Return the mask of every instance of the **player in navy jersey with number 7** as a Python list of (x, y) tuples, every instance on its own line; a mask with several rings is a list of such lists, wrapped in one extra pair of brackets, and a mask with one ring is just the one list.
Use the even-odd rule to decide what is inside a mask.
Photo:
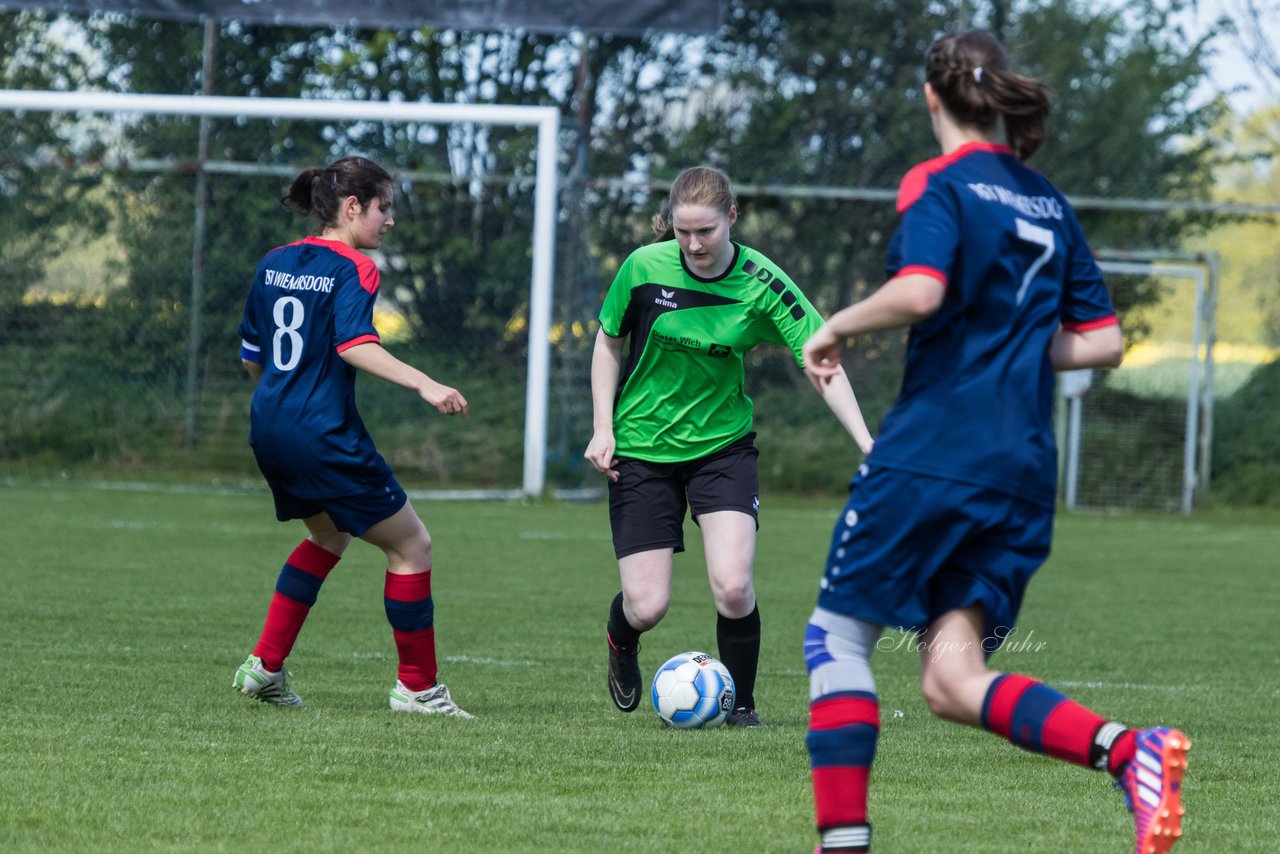
[[(716, 631), (719, 656), (735, 681), (736, 703), (725, 724), (732, 727), (760, 727), (754, 694), (760, 646), (760, 618), (753, 583), (759, 489), (752, 402), (744, 392), (743, 355), (763, 341), (787, 345), (798, 360), (800, 347), (822, 320), (797, 286), (768, 257), (729, 238), (738, 213), (731, 184), (725, 173), (711, 167), (692, 167), (678, 175), (669, 193), (670, 218), (654, 217), (659, 240), (634, 251), (621, 266), (604, 300), (592, 363), (593, 437), (583, 456), (609, 479), (610, 520), (622, 589), (612, 603), (607, 623), (608, 685), (614, 704), (628, 713), (640, 703), (639, 637), (662, 619), (670, 603), (674, 552), (683, 551), (683, 518), (689, 509), (702, 530), (707, 570), (717, 615)], [(839, 372), (826, 391), (825, 402), (865, 453), (872, 443), (848, 379)]]
[(259, 642), (233, 678), (233, 687), (258, 700), (286, 707), (302, 706), (302, 700), (290, 687), (284, 664), (325, 579), (355, 536), (383, 549), (388, 563), (384, 584), (384, 604), (399, 656), (398, 678), (388, 697), (392, 711), (472, 717), (454, 703), (446, 686), (438, 682), (431, 587), (432, 539), (384, 459), (379, 455), (355, 407), (355, 381), (358, 369), (411, 390), (443, 414), (467, 416), (468, 405), (461, 393), (434, 380), (382, 349), (372, 316), (380, 281), (377, 266), (360, 250), (377, 249), (392, 224), (393, 180), (380, 166), (363, 157), (345, 157), (322, 169), (306, 169), (293, 182), (281, 203), (318, 220), (318, 234), (270, 251), (259, 265), (240, 326), (242, 363), (256, 382), (252, 403), (250, 441), (256, 460), (271, 489), (279, 521), (301, 519), (309, 532), (283, 565)]
[(924, 97), (943, 154), (910, 170), (899, 190), (900, 224), (889, 246), (888, 282), (871, 296), (833, 315), (803, 346), (805, 369), (821, 392), (839, 371), (842, 342), (849, 336), (909, 325), (911, 331), (900, 398), (883, 422), (874, 450), (852, 481), (849, 500), (837, 521), (818, 600), (804, 639), (812, 705), (808, 738), (821, 853), (870, 851), (867, 787), (879, 729), (879, 708), (869, 660), (885, 625), (920, 632), (921, 687), (931, 711), (945, 719), (986, 729), (1022, 748), (1113, 774), (1135, 819), (1137, 854), (1169, 851), (1181, 833), (1181, 784), (1190, 741), (1176, 728), (1134, 730), (1108, 720), (1030, 677), (988, 669), (988, 658), (1012, 632), (1027, 582), (1049, 555), (1056, 493), (1056, 450), (1050, 426), (1055, 370), (1119, 365), (1123, 341), (1106, 287), (1069, 203), (1050, 182), (1022, 163), (1041, 146), (1050, 103), (1044, 85), (1008, 70), (1003, 48), (991, 34), (975, 31), (939, 38), (926, 53)]

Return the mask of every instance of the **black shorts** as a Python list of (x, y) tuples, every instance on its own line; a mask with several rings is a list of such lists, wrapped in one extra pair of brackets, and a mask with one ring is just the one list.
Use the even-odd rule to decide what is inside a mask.
[(393, 475), (381, 486), (367, 493), (355, 496), (327, 498), (304, 498), (297, 496), (270, 482), (277, 517), (278, 521), (309, 518), (323, 512), (327, 513), (338, 530), (360, 538), (373, 526), (397, 513), (407, 502), (407, 495)]
[(758, 522), (758, 452), (751, 432), (715, 453), (691, 461), (675, 463), (657, 463), (628, 458), (618, 458), (618, 479), (609, 483), (610, 520), (616, 557), (620, 558), (644, 551), (671, 548), (676, 552), (684, 551), (683, 524), (686, 508), (690, 508), (695, 521), (703, 513), (730, 510), (746, 513)]

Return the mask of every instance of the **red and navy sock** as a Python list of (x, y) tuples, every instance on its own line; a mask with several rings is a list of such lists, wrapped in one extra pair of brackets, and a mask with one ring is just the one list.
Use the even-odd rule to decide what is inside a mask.
[(325, 579), (341, 557), (324, 549), (309, 539), (304, 539), (295, 549), (282, 567), (270, 605), (264, 627), (253, 654), (260, 658), (265, 669), (272, 672), (280, 671), (292, 648)]
[(879, 725), (879, 709), (877, 695), (862, 691), (849, 691), (825, 695), (811, 702), (809, 728), (806, 741), (810, 759), (817, 825), (820, 835), (822, 852), (866, 852), (870, 845), (870, 827), (867, 817), (867, 798), (870, 769), (875, 755)]
[(1134, 754), (1134, 733), (1121, 725), (1107, 720), (1040, 682), (1020, 674), (1001, 674), (991, 685), (984, 700), (982, 711), (982, 727), (1005, 738), (1015, 745), (1031, 752), (1042, 753), (1085, 767), (1104, 769), (1116, 775)]
[(431, 571), (427, 571), (408, 575), (386, 573), (384, 588), (384, 603), (387, 619), (391, 625), (399, 657), (398, 676), (400, 682), (410, 691), (422, 691), (436, 684), (437, 665), (433, 623), (433, 604), (430, 581)]

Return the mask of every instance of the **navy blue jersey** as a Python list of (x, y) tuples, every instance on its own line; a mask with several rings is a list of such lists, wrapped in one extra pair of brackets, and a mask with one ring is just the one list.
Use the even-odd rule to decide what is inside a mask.
[(371, 316), (379, 284), (379, 273), (372, 259), (340, 242), (310, 237), (270, 251), (259, 265), (239, 328), (242, 358), (259, 363), (263, 370), (252, 399), (250, 441), (260, 468), (270, 483), (302, 498), (328, 498), (365, 493), (382, 485), (392, 472), (376, 449), (355, 407), (355, 369), (343, 361), (338, 353), (357, 344), (380, 341)]
[(877, 465), (979, 485), (1050, 507), (1055, 504), (1057, 457), (1051, 426), (1054, 378), (1049, 356), (1050, 342), (1057, 329), (1084, 330), (1116, 324), (1116, 316), (1100, 272), (1068, 202), (1046, 178), (1022, 164), (1006, 146), (974, 143), (914, 167), (902, 181), (897, 202), (902, 219), (888, 249), (888, 277), (919, 273), (939, 279), (947, 288), (940, 310), (911, 327), (905, 372), (899, 399), (883, 422), (871, 459)]

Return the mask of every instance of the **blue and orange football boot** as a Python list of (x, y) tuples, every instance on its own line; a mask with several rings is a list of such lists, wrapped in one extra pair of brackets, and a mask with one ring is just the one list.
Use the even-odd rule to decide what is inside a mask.
[(1181, 801), (1182, 780), (1187, 766), (1187, 754), (1191, 746), (1190, 740), (1178, 729), (1159, 727), (1140, 731), (1136, 734), (1135, 753), (1115, 784), (1123, 791), (1128, 809), (1133, 813), (1135, 824), (1135, 854), (1167, 854), (1181, 836), (1184, 810)]

